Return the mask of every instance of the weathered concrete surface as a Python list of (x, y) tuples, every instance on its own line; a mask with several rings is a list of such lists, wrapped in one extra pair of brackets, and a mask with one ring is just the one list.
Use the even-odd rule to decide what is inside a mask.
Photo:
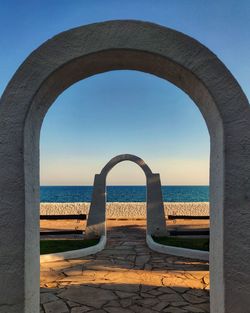
[[(62, 313), (63, 303), (67, 309), (65, 312), (78, 313), (86, 312), (111, 313), (139, 313), (143, 312), (148, 313), (166, 312), (175, 313), (189, 313), (193, 312), (204, 313), (209, 312), (209, 280), (208, 263), (196, 260), (183, 258), (157, 253), (150, 250), (145, 243), (146, 226), (134, 221), (107, 221), (108, 235), (108, 244), (103, 251), (95, 255), (67, 261), (44, 263), (41, 268), (41, 312), (50, 313)], [(51, 307), (55, 310), (50, 311)]]
[(75, 82), (95, 74), (113, 70), (137, 70), (153, 74), (169, 81), (187, 93), (196, 103), (203, 115), (209, 130), (211, 142), (210, 190), (211, 244), (210, 250), (211, 276), (211, 313), (237, 313), (248, 312), (250, 305), (250, 269), (249, 265), (250, 253), (249, 245), (250, 237), (250, 113), (249, 102), (235, 79), (227, 69), (214, 54), (196, 40), (176, 31), (150, 23), (123, 20), (100, 23), (84, 26), (61, 33), (45, 43), (30, 55), (12, 78), (0, 100), (0, 196), (0, 279), (4, 287), (1, 291), (0, 300), (0, 313), (38, 313), (39, 309), (39, 163), (39, 138), (41, 125), (45, 114), (58, 95)]
[[(107, 202), (106, 205), (106, 219), (146, 219), (146, 202)], [(180, 216), (209, 216), (209, 202), (164, 202), (164, 208), (165, 216), (171, 215)], [(57, 215), (80, 214), (88, 214), (90, 205), (90, 203), (86, 202), (77, 202), (73, 203), (40, 203), (40, 214), (45, 215)]]
[(147, 230), (147, 234), (155, 236), (166, 236), (167, 232), (161, 187), (160, 175), (153, 173), (146, 163), (142, 159), (137, 156), (129, 154), (122, 154), (111, 159), (103, 168), (100, 174), (95, 175), (92, 198), (88, 214), (87, 225), (85, 235), (85, 237), (89, 239), (107, 235), (106, 234), (106, 179), (108, 174), (114, 166), (123, 161), (130, 161), (135, 163), (141, 167), (146, 177), (147, 197), (146, 208)]

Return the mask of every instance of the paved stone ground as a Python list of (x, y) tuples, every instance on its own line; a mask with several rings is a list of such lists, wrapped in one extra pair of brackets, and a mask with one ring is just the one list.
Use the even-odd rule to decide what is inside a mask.
[(141, 224), (136, 225), (136, 221), (118, 221), (108, 225), (108, 243), (106, 248), (101, 252), (95, 255), (73, 260), (46, 263), (41, 265), (41, 313), (80, 313), (85, 312), (106, 313), (121, 313), (138, 312), (149, 313), (158, 312), (181, 313), (194, 312), (199, 313), (209, 312), (209, 275), (207, 263), (173, 256), (156, 253), (148, 249), (145, 243), (145, 231)]

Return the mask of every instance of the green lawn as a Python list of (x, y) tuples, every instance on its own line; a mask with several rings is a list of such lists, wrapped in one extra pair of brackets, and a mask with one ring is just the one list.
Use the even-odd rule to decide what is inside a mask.
[(40, 243), (40, 255), (45, 254), (62, 252), (80, 249), (89, 247), (95, 245), (99, 242), (99, 239), (80, 240), (78, 239), (70, 239), (68, 240), (41, 240)]
[(209, 251), (209, 239), (207, 238), (189, 238), (171, 237), (153, 237), (153, 240), (158, 243), (164, 245), (174, 246), (179, 247), (192, 249), (199, 250)]

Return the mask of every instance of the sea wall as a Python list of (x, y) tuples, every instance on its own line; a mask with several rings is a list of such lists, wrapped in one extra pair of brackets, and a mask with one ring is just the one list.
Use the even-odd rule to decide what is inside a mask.
[[(107, 208), (106, 215), (108, 219), (146, 219), (146, 203), (140, 202), (112, 202), (107, 204)], [(201, 216), (209, 216), (209, 202), (164, 202), (165, 215), (170, 215)], [(80, 214), (88, 214), (90, 203), (84, 202), (77, 202), (73, 203), (41, 203), (40, 208), (40, 215), (57, 215)]]

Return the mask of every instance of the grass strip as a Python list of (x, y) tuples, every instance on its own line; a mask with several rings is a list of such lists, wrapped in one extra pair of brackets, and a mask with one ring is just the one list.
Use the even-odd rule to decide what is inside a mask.
[(207, 238), (189, 238), (171, 237), (153, 237), (153, 240), (158, 243), (164, 245), (174, 246), (179, 247), (185, 248), (198, 250), (209, 251), (209, 239)]
[(69, 239), (67, 240), (40, 240), (40, 254), (43, 255), (43, 254), (56, 253), (74, 250), (86, 248), (98, 244), (99, 240), (99, 239), (80, 240), (78, 239)]

